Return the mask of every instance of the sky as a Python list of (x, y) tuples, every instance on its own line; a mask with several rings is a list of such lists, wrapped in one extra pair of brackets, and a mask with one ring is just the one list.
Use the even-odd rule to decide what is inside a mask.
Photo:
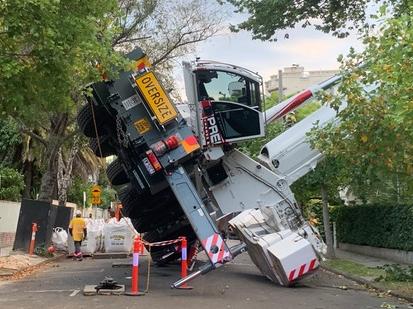
[[(277, 74), (278, 70), (293, 64), (298, 64), (304, 67), (306, 71), (310, 70), (329, 69), (337, 69), (339, 65), (336, 58), (341, 54), (346, 55), (351, 47), (362, 50), (362, 44), (358, 39), (356, 34), (352, 34), (348, 37), (344, 39), (340, 39), (313, 29), (299, 27), (279, 34), (280, 39), (275, 42), (265, 42), (258, 40), (253, 40), (251, 33), (244, 31), (233, 33), (228, 29), (229, 24), (235, 24), (243, 20), (245, 16), (231, 12), (231, 8), (227, 8), (229, 17), (226, 21), (225, 26), (221, 32), (215, 36), (199, 44), (196, 53), (188, 56), (185, 60), (194, 60), (196, 56), (205, 59), (228, 63), (238, 65), (244, 67), (260, 74), (264, 79), (264, 81), (269, 80), (271, 75)], [(176, 79), (178, 83), (179, 91), (182, 95), (184, 91), (182, 72), (181, 68), (177, 64), (176, 73)], [(289, 33), (289, 39), (284, 39), (284, 33)]]

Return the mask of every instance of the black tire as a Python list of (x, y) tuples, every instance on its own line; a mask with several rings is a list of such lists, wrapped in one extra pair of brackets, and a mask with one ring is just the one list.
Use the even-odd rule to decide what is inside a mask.
[(132, 217), (134, 221), (134, 225), (135, 229), (141, 233), (148, 232), (155, 230), (161, 227), (172, 223), (173, 224), (179, 221), (180, 217), (182, 220), (182, 216), (180, 213), (172, 211), (164, 211), (161, 209), (157, 209), (149, 212), (144, 212), (141, 214)]
[[(131, 219), (132, 223), (137, 231), (144, 234), (144, 239), (150, 242), (160, 241), (178, 238), (180, 236), (186, 236), (188, 241), (188, 245), (194, 244), (196, 236), (173, 193), (169, 188), (162, 191), (154, 195), (147, 192), (139, 194), (132, 184), (128, 184), (118, 190), (118, 196), (122, 203), (123, 207), (123, 214)], [(176, 245), (171, 245), (164, 247), (153, 247), (151, 253), (152, 257), (157, 264), (162, 264), (174, 261), (180, 258), (180, 252), (176, 250)]]
[(157, 212), (157, 216), (164, 216), (176, 213), (175, 217), (183, 214), (178, 202), (170, 189), (166, 189), (152, 196), (149, 192), (140, 193), (135, 189), (132, 184), (128, 184), (120, 189), (118, 192), (118, 196), (122, 204), (125, 211), (125, 214), (132, 218), (145, 215), (151, 212)]
[(142, 203), (141, 201), (145, 199), (146, 194), (145, 193), (141, 194), (139, 194), (139, 192), (133, 188), (133, 187), (129, 182), (129, 184), (122, 187), (118, 190), (118, 197), (122, 204), (124, 214), (130, 218), (137, 217), (138, 212), (136, 211)]
[(98, 106), (93, 106), (93, 109), (95, 117), (96, 124), (96, 128), (95, 130), (95, 125), (93, 119), (92, 109), (90, 103), (82, 106), (78, 113), (77, 118), (77, 122), (81, 132), (88, 137), (96, 137), (96, 129), (97, 129), (97, 135), (100, 136), (106, 133), (106, 131), (103, 125), (109, 119), (105, 114), (105, 112), (102, 107)]
[[(197, 238), (192, 228), (186, 219), (179, 224), (175, 224), (174, 229), (165, 229), (161, 231), (156, 230), (149, 232), (143, 234), (143, 239), (148, 242), (157, 242), (159, 241), (176, 239), (181, 236), (186, 236), (188, 243), (188, 247), (192, 246), (195, 242)], [(181, 255), (179, 247), (177, 248), (176, 244), (172, 244), (172, 245), (160, 247), (152, 247), (151, 252), (151, 256), (155, 263), (162, 265), (180, 259)]]
[[(112, 146), (111, 140), (109, 136), (105, 135), (99, 137), (99, 143), (98, 142), (98, 138), (90, 138), (89, 142), (89, 146), (90, 148), (97, 157), (101, 157), (102, 158), (113, 155), (116, 155), (116, 152), (115, 147)], [(100, 142), (100, 150), (99, 148), (99, 144)]]
[(112, 185), (121, 185), (125, 184), (129, 182), (129, 179), (127, 174), (122, 166), (120, 159), (117, 158), (112, 162), (108, 165), (106, 172), (108, 178)]

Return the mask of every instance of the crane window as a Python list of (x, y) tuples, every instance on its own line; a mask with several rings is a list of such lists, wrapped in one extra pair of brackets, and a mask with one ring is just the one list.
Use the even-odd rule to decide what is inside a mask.
[(225, 71), (205, 70), (200, 70), (196, 72), (198, 85), (198, 100), (207, 99), (217, 101), (226, 101), (239, 103), (251, 107), (259, 107), (259, 87), (258, 83), (250, 80), (240, 75)]

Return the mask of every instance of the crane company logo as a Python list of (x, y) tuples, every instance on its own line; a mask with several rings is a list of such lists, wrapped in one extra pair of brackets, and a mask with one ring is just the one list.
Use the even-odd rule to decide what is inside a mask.
[(214, 115), (210, 115), (210, 116), (203, 118), (203, 123), (205, 142), (206, 145), (215, 145), (224, 143), (224, 141), (221, 134), (220, 134), (216, 119)]

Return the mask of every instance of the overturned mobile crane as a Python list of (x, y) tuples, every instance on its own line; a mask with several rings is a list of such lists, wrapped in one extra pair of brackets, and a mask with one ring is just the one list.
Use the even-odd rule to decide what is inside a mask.
[[(137, 231), (144, 234), (144, 240), (151, 242), (187, 237), (189, 246), (201, 245), (210, 261), (186, 277), (173, 283), (171, 287), (178, 287), (199, 275), (204, 274), (232, 260), (239, 254), (246, 251), (263, 274), (274, 282), (288, 286), (316, 269), (326, 248), (319, 235), (303, 218), (289, 186), (295, 180), (313, 168), (322, 156), (305, 142), (305, 134), (317, 119), (322, 123), (334, 120), (335, 113), (327, 107), (322, 108), (263, 147), (259, 163), (235, 149), (236, 143), (264, 136), (265, 123), (279, 119), (311, 97), (315, 89), (306, 91), (264, 113), (262, 103), (262, 78), (257, 74), (238, 66), (208, 61), (184, 62), (184, 77), (187, 96), (190, 103), (190, 119), (184, 119), (148, 65), (143, 52), (137, 48), (127, 58), (136, 61), (136, 70), (132, 72), (121, 72), (116, 80), (104, 80), (90, 85), (93, 94), (87, 97), (88, 103), (81, 108), (78, 115), (78, 124), (82, 132), (90, 138), (90, 147), (99, 158), (113, 155), (117, 157), (107, 168), (108, 178), (117, 190), (125, 215), (129, 216)], [(154, 260), (160, 263), (180, 258), (179, 247), (171, 245), (166, 247), (154, 247), (151, 253)], [(228, 223), (241, 239), (240, 244), (230, 248), (221, 236), (222, 230)], [(319, 88), (327, 88), (339, 81), (338, 77), (319, 85)]]

